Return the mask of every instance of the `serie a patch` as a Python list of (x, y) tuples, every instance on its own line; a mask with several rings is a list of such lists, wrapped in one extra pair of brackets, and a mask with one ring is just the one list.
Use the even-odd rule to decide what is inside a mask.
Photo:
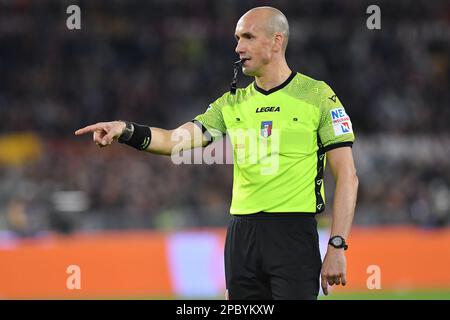
[(345, 134), (353, 132), (352, 127), (351, 121), (349, 117), (346, 113), (344, 109), (345, 108), (337, 108), (330, 110), (330, 111), (334, 132), (336, 136)]

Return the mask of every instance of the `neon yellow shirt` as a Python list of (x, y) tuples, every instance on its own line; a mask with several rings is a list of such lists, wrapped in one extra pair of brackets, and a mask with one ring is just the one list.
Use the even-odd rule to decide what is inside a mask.
[(234, 172), (231, 214), (249, 214), (259, 212), (292, 212), (321, 213), (325, 208), (323, 177), (326, 160), (326, 152), (334, 148), (353, 145), (354, 137), (351, 121), (341, 103), (333, 91), (325, 82), (315, 80), (299, 73), (293, 73), (284, 83), (268, 91), (258, 88), (255, 82), (243, 89), (238, 89), (234, 96), (229, 91), (211, 104), (205, 113), (194, 118), (203, 125), (214, 139), (228, 134), (233, 147), (234, 163)]

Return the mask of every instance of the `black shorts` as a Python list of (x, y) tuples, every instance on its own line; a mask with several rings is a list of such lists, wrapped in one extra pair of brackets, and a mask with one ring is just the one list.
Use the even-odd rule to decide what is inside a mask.
[(322, 262), (320, 255), (319, 243), (316, 218), (313, 214), (291, 213), (258, 213), (254, 214), (238, 216), (234, 215), (228, 227), (225, 248), (225, 266), (226, 284), (230, 299), (259, 299), (263, 300), (278, 299), (304, 299), (313, 300), (317, 299), (319, 288), (319, 281)]

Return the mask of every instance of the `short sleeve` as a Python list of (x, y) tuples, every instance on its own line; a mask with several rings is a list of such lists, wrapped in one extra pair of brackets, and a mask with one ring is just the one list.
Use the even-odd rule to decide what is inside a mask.
[(204, 113), (199, 115), (194, 118), (194, 121), (199, 122), (206, 130), (210, 136), (214, 139), (221, 137), (226, 134), (226, 128), (222, 113), (222, 108), (226, 105), (227, 93), (221, 97), (216, 100), (210, 104)]
[(342, 105), (339, 99), (331, 88), (325, 83), (324, 84), (321, 94), (320, 101), (320, 120), (318, 132), (322, 146), (325, 151), (344, 146), (352, 146), (355, 138), (350, 118), (345, 109)]

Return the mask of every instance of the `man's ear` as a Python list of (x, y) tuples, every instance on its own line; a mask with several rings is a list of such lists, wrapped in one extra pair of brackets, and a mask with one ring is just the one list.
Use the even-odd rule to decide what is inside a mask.
[(282, 33), (278, 32), (277, 31), (274, 35), (274, 51), (277, 52), (281, 52), (283, 49), (284, 36)]

